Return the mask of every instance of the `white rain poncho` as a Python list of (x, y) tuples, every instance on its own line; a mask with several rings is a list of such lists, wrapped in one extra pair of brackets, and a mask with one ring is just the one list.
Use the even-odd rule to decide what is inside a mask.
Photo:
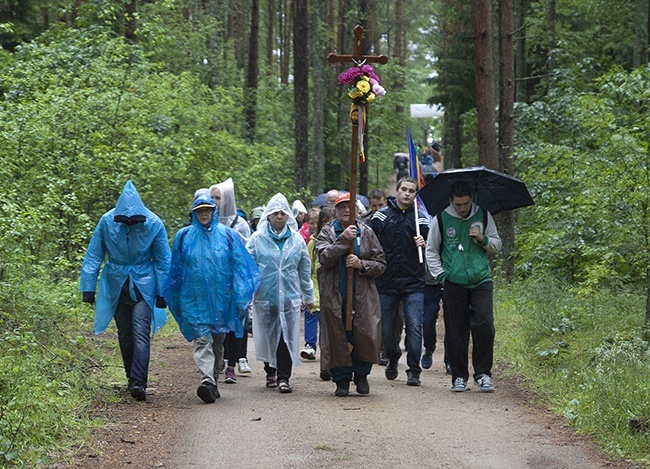
[(244, 218), (238, 216), (235, 195), (234, 181), (229, 177), (226, 181), (214, 185), (210, 187), (210, 193), (215, 188), (219, 189), (221, 195), (221, 199), (218, 210), (219, 214), (219, 221), (225, 225), (235, 230), (241, 237), (245, 244), (250, 237), (251, 233), (250, 227)]
[(105, 330), (114, 316), (124, 283), (128, 278), (131, 300), (136, 301), (135, 286), (153, 311), (152, 320), (153, 333), (157, 332), (166, 322), (167, 314), (165, 309), (155, 307), (155, 296), (163, 296), (163, 288), (170, 263), (170, 253), (166, 230), (160, 218), (145, 207), (134, 185), (129, 179), (124, 187), (115, 208), (105, 213), (101, 218), (95, 230), (84, 259), (81, 272), (80, 292), (94, 292), (102, 262), (108, 257), (102, 270), (96, 302), (96, 312), (94, 324), (95, 333), (98, 334)]
[(234, 332), (237, 337), (243, 337), (243, 322), (254, 294), (260, 284), (260, 273), (255, 263), (246, 250), (240, 238), (235, 231), (218, 222), (216, 204), (207, 196), (200, 196), (193, 202), (193, 207), (206, 204), (214, 207), (213, 217), (207, 228), (199, 222), (194, 211), (192, 213), (192, 225), (182, 228), (176, 235), (173, 242), (171, 266), (164, 292), (165, 299), (185, 338), (189, 341), (208, 334)]
[[(260, 219), (258, 227), (249, 240), (246, 247), (258, 266), (262, 276), (262, 282), (255, 296), (253, 304), (253, 335), (257, 360), (268, 362), (272, 368), (277, 368), (276, 351), (282, 334), (295, 365), (300, 363), (298, 352), (300, 344), (300, 325), (301, 305), (314, 303), (314, 294), (311, 276), (311, 264), (305, 242), (297, 232), (297, 225), (287, 200), (282, 194), (277, 193), (268, 203)], [(288, 215), (287, 225), (281, 233), (275, 233), (268, 220), (268, 216), (280, 210)]]

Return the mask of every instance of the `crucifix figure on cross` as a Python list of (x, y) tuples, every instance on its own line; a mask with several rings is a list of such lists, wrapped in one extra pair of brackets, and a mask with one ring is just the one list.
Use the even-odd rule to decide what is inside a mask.
[[(339, 55), (331, 52), (327, 58), (328, 62), (333, 63), (351, 62), (356, 66), (343, 73), (339, 79), (339, 83), (354, 84), (354, 89), (347, 94), (353, 102), (350, 114), (352, 125), (351, 155), (350, 162), (350, 222), (355, 224), (356, 214), (357, 157), (364, 161), (363, 138), (366, 125), (367, 104), (375, 99), (376, 94), (385, 93), (371, 67), (364, 67), (371, 63), (386, 64), (389, 58), (385, 55), (374, 56), (362, 54), (362, 41), (364, 29), (360, 24), (354, 28), (355, 43), (352, 55)], [(347, 268), (346, 310), (346, 330), (352, 331), (354, 268)], [(349, 252), (354, 254), (354, 246)]]

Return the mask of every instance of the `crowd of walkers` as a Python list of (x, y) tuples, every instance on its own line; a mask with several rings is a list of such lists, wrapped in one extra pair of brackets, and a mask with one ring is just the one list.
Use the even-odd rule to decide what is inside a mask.
[[(396, 182), (396, 195), (386, 196), (380, 189), (369, 192), (366, 206), (350, 198), (349, 192), (329, 190), (322, 206), (307, 208), (300, 200), (290, 203), (280, 192), (252, 210), (248, 217), (237, 207), (234, 181), (230, 178), (211, 187), (196, 189), (187, 222), (175, 235), (170, 249), (166, 228), (158, 216), (146, 208), (131, 180), (126, 183), (115, 207), (102, 216), (94, 232), (82, 265), (80, 287), (83, 301), (95, 305), (95, 333), (103, 332), (114, 318), (130, 395), (137, 401), (146, 401), (151, 337), (165, 322), (168, 307), (184, 338), (193, 344), (192, 354), (200, 376), (196, 394), (203, 402), (212, 403), (220, 397), (219, 378), (223, 372), (225, 384), (237, 384), (237, 375), (254, 372), (247, 353), (248, 333), (252, 331), (256, 360), (264, 366), (264, 386), (286, 394), (295, 390), (291, 378), (294, 365), (320, 358), (320, 379), (335, 383), (335, 396), (349, 396), (351, 382), (359, 395), (370, 393), (369, 377), (374, 364), (384, 365), (387, 380), (398, 379), (400, 355), (406, 351), (406, 385), (421, 386), (421, 370), (431, 368), (436, 344), (436, 323), (442, 304), (444, 308), (444, 363), (455, 393), (468, 390), (470, 336), (472, 340), (473, 379), (482, 392), (493, 392), (492, 369), (494, 337), (491, 272), (488, 255), (500, 251), (501, 242), (492, 216), (473, 202), (473, 191), (466, 182), (453, 183), (449, 196), (450, 206), (435, 217), (417, 209), (416, 199), (417, 180), (405, 175)], [(351, 205), (356, 203), (356, 219), (350, 219)]]

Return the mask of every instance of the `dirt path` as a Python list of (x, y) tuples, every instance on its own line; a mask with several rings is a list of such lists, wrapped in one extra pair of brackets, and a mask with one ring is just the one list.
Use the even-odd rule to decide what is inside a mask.
[[(397, 380), (386, 381), (383, 367), (375, 366), (369, 378), (371, 394), (363, 397), (353, 393), (347, 398), (334, 397), (334, 383), (320, 381), (318, 360), (297, 366), (291, 381), (295, 392), (285, 395), (265, 387), (262, 364), (251, 359), (252, 374), (238, 376), (238, 384), (218, 383), (222, 396), (215, 404), (205, 405), (194, 393), (199, 380), (191, 354), (191, 346), (179, 336), (155, 341), (151, 367), (153, 386), (145, 403), (131, 402), (130, 397), (110, 408), (115, 423), (98, 437), (99, 450), (78, 455), (78, 467), (254, 468), (258, 467), (295, 468), (363, 467), (382, 468), (408, 467), (445, 468), (627, 468), (633, 465), (608, 460), (588, 438), (576, 435), (557, 418), (531, 403), (531, 396), (518, 390), (514, 384), (503, 380), (495, 373), (496, 393), (480, 394), (476, 389), (460, 394), (449, 392), (450, 381), (436, 352), (432, 369), (423, 371), (421, 387), (406, 387), (403, 355)], [(249, 338), (249, 356), (254, 358), (253, 341)]]

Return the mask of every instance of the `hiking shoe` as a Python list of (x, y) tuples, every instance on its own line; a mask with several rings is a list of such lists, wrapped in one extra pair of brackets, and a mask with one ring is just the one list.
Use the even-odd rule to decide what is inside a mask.
[(474, 380), (479, 387), (481, 392), (491, 393), (494, 392), (494, 386), (490, 376), (486, 374), (482, 374), (477, 376)]
[(407, 371), (407, 382), (406, 384), (410, 386), (420, 386), (421, 382), (419, 378), (419, 373), (415, 372)]
[(356, 376), (355, 375), (354, 382), (356, 386), (356, 391), (358, 394), (365, 395), (369, 394), (370, 389), (369, 388), (369, 384), (367, 378), (367, 376)]
[(206, 403), (214, 403), (216, 399), (220, 397), (217, 386), (215, 384), (205, 381), (197, 389), (197, 396)]
[(350, 381), (347, 379), (345, 379), (334, 383), (336, 384), (335, 396), (340, 397), (345, 397), (349, 395), (349, 387)]
[(229, 366), (226, 370), (225, 375), (225, 383), (232, 384), (236, 384), (237, 382), (235, 373), (234, 368), (230, 367)]
[(130, 387), (129, 391), (131, 396), (137, 401), (146, 401), (146, 392), (144, 388), (145, 387), (135, 385), (135, 386)]
[(292, 389), (288, 382), (289, 381), (281, 380), (278, 384), (278, 388), (280, 393), (292, 393)]
[(324, 370), (320, 372), (320, 379), (326, 381), (330, 381), (331, 379), (331, 374), (329, 370)]
[(251, 373), (252, 371), (250, 367), (246, 358), (240, 358), (238, 362), (238, 365), (239, 373), (243, 374), (247, 373)]
[(453, 392), (464, 392), (468, 390), (467, 387), (467, 380), (461, 377), (459, 377), (455, 379), (451, 388), (452, 393)]
[(315, 360), (316, 356), (316, 352), (314, 348), (307, 344), (300, 354), (301, 357), (308, 360)]
[(398, 375), (398, 359), (396, 358), (394, 359), (389, 359), (389, 361), (386, 367), (385, 374), (386, 378), (390, 380), (395, 380)]
[(433, 351), (428, 349), (425, 349), (425, 351), (421, 359), (421, 365), (423, 369), (430, 369), (432, 365), (432, 359)]

